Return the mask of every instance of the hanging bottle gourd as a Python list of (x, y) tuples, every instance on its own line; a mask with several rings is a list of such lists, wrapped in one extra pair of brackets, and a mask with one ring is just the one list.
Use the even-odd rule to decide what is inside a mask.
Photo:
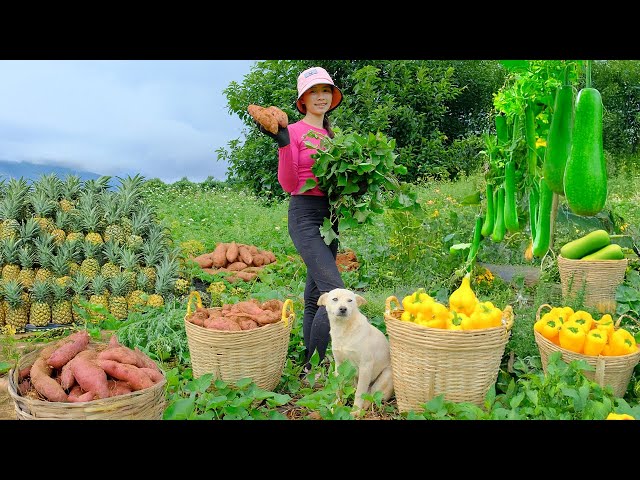
[(581, 89), (577, 95), (575, 108), (571, 150), (566, 164), (564, 176), (564, 190), (567, 203), (573, 213), (583, 216), (593, 216), (600, 212), (605, 204), (607, 196), (607, 177), (606, 164), (603, 148), (603, 106), (600, 92), (591, 86), (591, 60), (587, 64), (587, 72), (586, 87)]
[(568, 72), (565, 68), (564, 84), (557, 88), (554, 104), (554, 108), (547, 137), (547, 144), (543, 166), (543, 175), (550, 189), (560, 195), (564, 195), (564, 176), (567, 161), (571, 151), (572, 139), (572, 131), (574, 119), (575, 91), (574, 87), (568, 83)]

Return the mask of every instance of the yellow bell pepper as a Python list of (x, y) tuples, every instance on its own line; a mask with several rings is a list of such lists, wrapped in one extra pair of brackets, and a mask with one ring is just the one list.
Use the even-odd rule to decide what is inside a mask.
[(623, 328), (620, 328), (613, 332), (610, 342), (611, 348), (611, 355), (613, 356), (630, 354), (636, 352), (638, 348), (634, 336), (630, 332)]
[(562, 348), (578, 353), (583, 353), (584, 344), (586, 339), (586, 332), (584, 331), (582, 326), (574, 321), (570, 321), (563, 324), (559, 332), (559, 343)]
[[(600, 354), (600, 355), (605, 356), (611, 356), (611, 347), (610, 343), (607, 343), (603, 348), (603, 349)], [(608, 341), (610, 341), (610, 337), (608, 337)]]
[(568, 321), (569, 317), (575, 313), (571, 307), (553, 307), (550, 311), (543, 315), (543, 319), (546, 316), (551, 316), (563, 323)]
[(460, 286), (449, 296), (449, 307), (450, 309), (459, 313), (463, 313), (469, 316), (471, 315), (478, 302), (478, 300), (470, 285), (470, 275), (468, 274), (464, 276)]
[(449, 317), (446, 322), (446, 328), (450, 330), (464, 330), (463, 326), (465, 323), (468, 328), (469, 317), (465, 314), (452, 311)]
[(405, 310), (401, 315), (401, 320), (403, 321), (412, 322), (414, 319), (410, 312)]
[(574, 321), (581, 326), (581, 327), (586, 333), (591, 330), (594, 321), (590, 313), (583, 310), (579, 310), (569, 317), (567, 321)]
[(402, 301), (402, 305), (404, 310), (415, 316), (418, 312), (418, 305), (421, 303), (432, 299), (429, 295), (425, 293), (423, 288), (417, 290), (410, 295), (404, 297)]
[(607, 338), (610, 339), (615, 329), (613, 320), (610, 314), (605, 314), (598, 320), (594, 321), (595, 328), (603, 330), (607, 332)]
[(428, 327), (445, 329), (447, 324), (447, 319), (452, 315), (448, 308), (440, 303), (435, 301), (427, 302), (429, 308), (422, 311), (419, 311), (416, 317), (416, 323)]
[(546, 319), (544, 317), (538, 321), (534, 324), (534, 328), (543, 336), (552, 342), (557, 345), (559, 344), (559, 332), (562, 326), (562, 322), (558, 319), (551, 316), (547, 316)]
[(620, 414), (613, 412), (611, 412), (606, 418), (606, 420), (635, 420), (635, 417), (632, 416), (628, 414)]
[(477, 303), (473, 312), (470, 316), (471, 322), (473, 329), (481, 329), (495, 327), (501, 325), (502, 315), (502, 310), (494, 306), (492, 302), (488, 301)]
[(591, 330), (587, 333), (584, 345), (584, 354), (587, 355), (597, 356), (600, 355), (606, 344), (608, 339), (606, 330), (596, 329)]

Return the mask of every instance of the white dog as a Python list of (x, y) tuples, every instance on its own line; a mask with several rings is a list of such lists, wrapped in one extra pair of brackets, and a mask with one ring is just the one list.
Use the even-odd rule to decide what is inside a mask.
[(385, 402), (393, 396), (393, 383), (389, 343), (384, 333), (369, 323), (368, 319), (360, 312), (359, 306), (367, 302), (363, 297), (346, 289), (335, 289), (321, 295), (318, 301), (318, 305), (325, 305), (330, 323), (330, 334), (336, 374), (341, 363), (348, 360), (358, 369), (354, 406), (358, 409), (368, 409), (370, 402), (362, 400), (362, 394), (382, 391)]

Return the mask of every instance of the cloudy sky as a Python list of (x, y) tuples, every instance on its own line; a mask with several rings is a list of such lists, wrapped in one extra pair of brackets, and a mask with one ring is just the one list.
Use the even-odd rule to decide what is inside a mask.
[(103, 175), (120, 176), (139, 174), (148, 179), (155, 178), (171, 183), (185, 177), (197, 183), (211, 176), (222, 181), (226, 175), (226, 164), (217, 161), (216, 149), (227, 146), (228, 141), (241, 137), (242, 123), (237, 117), (228, 113), (223, 91), (232, 80), (240, 83), (254, 64), (253, 60), (0, 60), (0, 160), (62, 165)]

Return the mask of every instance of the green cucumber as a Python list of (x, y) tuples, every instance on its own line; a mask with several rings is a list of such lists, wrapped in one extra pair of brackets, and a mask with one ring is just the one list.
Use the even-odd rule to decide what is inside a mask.
[(487, 182), (486, 187), (486, 197), (487, 205), (484, 222), (482, 226), (481, 233), (484, 238), (490, 236), (493, 231), (494, 221), (495, 216), (494, 211), (494, 198), (493, 185)]
[(549, 128), (547, 139), (547, 144), (543, 166), (543, 175), (546, 179), (549, 186), (553, 192), (564, 196), (564, 176), (567, 160), (571, 152), (572, 138), (572, 132), (574, 117), (575, 90), (572, 85), (562, 85), (557, 89), (554, 105), (554, 109)]
[(583, 216), (593, 216), (600, 212), (605, 204), (607, 196), (607, 176), (606, 161), (603, 149), (603, 105), (600, 92), (596, 89), (591, 87), (590, 74), (590, 67), (588, 67), (586, 87), (579, 91), (576, 99), (572, 137), (571, 151), (566, 164), (564, 176), (564, 187), (567, 204), (573, 213)]
[(498, 145), (506, 145), (509, 140), (509, 133), (506, 116), (500, 113), (495, 116), (494, 122), (495, 121), (496, 132), (498, 143)]
[(560, 255), (568, 259), (580, 259), (587, 255), (595, 252), (606, 246), (611, 244), (610, 236), (607, 231), (600, 229), (591, 232), (579, 238), (565, 244), (560, 250)]
[(520, 228), (518, 221), (517, 206), (517, 199), (515, 163), (513, 160), (508, 160), (505, 165), (504, 187), (505, 191), (504, 216), (504, 222), (507, 230), (512, 233), (517, 232)]
[(506, 231), (506, 227), (504, 221), (504, 213), (505, 195), (505, 191), (504, 186), (501, 185), (497, 190), (497, 199), (494, 206), (495, 210), (495, 215), (494, 228), (492, 233), (491, 238), (494, 242), (499, 243), (503, 241)]
[(620, 245), (616, 244), (610, 244), (592, 253), (581, 258), (581, 260), (593, 261), (596, 260), (621, 260), (625, 258), (624, 253)]
[(544, 256), (549, 249), (551, 240), (551, 218), (553, 203), (553, 197), (554, 193), (549, 187), (543, 176), (539, 181), (539, 206), (536, 221), (536, 235), (533, 241), (532, 253), (535, 257), (540, 258)]

